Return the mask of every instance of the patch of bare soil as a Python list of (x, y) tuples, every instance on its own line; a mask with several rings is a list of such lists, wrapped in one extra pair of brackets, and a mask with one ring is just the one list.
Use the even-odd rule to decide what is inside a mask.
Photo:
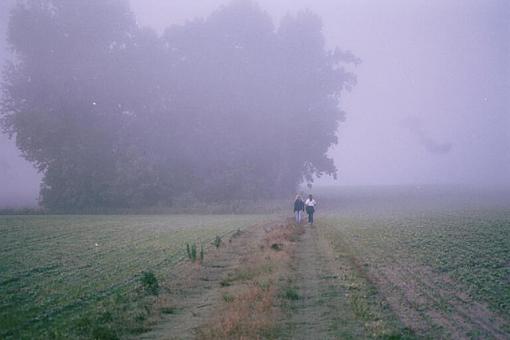
[(393, 261), (392, 264), (372, 268), (369, 272), (369, 277), (385, 297), (392, 309), (399, 317), (405, 325), (422, 335), (443, 334), (456, 339), (480, 338), (487, 339), (509, 339), (510, 335), (504, 331), (505, 320), (491, 311), (486, 305), (474, 301), (455, 281), (448, 277), (434, 272), (430, 268), (400, 261)]

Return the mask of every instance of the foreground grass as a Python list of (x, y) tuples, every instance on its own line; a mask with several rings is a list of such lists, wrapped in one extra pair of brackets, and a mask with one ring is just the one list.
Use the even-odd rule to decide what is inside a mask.
[(142, 285), (142, 272), (155, 274), (156, 279), (166, 277), (175, 265), (186, 257), (185, 242), (201, 242), (208, 246), (217, 235), (225, 235), (262, 221), (265, 217), (244, 215), (212, 216), (177, 215), (173, 216), (0, 216), (0, 232), (2, 236), (0, 243), (0, 296), (0, 338), (84, 338), (114, 339), (127, 334), (136, 334), (144, 331), (142, 326), (153, 298)]

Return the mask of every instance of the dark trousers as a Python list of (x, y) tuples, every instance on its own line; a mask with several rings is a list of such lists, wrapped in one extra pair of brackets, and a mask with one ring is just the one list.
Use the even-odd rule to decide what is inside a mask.
[(314, 207), (308, 206), (306, 207), (306, 211), (308, 215), (308, 223), (313, 224), (313, 217), (314, 211)]

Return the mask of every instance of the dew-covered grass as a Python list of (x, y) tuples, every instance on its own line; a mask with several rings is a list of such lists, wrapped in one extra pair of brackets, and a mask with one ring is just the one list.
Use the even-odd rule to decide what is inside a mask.
[(0, 216), (0, 338), (111, 338), (122, 337), (125, 332), (133, 333), (142, 332), (141, 327), (150, 298), (143, 296), (140, 280), (143, 272), (150, 272), (161, 279), (169, 277), (176, 264), (186, 258), (185, 244), (190, 241), (210, 245), (217, 236), (221, 237), (265, 220), (263, 215), (192, 215), (150, 216), (70, 216)]

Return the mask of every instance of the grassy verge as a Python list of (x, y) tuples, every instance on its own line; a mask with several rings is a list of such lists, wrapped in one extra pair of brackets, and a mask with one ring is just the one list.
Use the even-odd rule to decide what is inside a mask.
[(282, 282), (285, 282), (288, 275), (288, 268), (297, 234), (301, 230), (291, 225), (282, 225), (274, 228), (267, 233), (257, 252), (250, 254), (248, 258), (243, 259), (242, 266), (221, 281), (223, 300), (223, 305), (219, 307), (218, 316), (200, 328), (199, 338), (206, 339), (244, 338), (249, 339), (263, 338), (267, 339), (280, 338), (282, 330), (279, 326), (278, 320), (283, 317), (280, 308), (281, 290)]

